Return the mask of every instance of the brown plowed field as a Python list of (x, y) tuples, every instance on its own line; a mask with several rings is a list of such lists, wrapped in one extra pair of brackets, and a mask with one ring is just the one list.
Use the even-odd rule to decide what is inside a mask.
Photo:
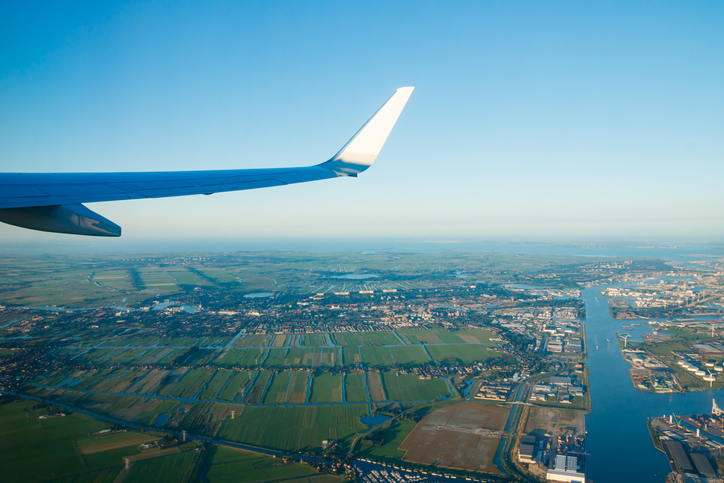
[[(493, 430), (503, 430), (509, 414), (508, 408), (485, 406), (469, 403), (461, 403), (433, 411), (421, 420), (398, 448), (406, 452), (403, 460), (416, 463), (491, 473), (500, 473), (493, 462), (501, 438), (492, 438), (464, 431), (482, 428)], [(445, 425), (445, 429), (437, 428)]]

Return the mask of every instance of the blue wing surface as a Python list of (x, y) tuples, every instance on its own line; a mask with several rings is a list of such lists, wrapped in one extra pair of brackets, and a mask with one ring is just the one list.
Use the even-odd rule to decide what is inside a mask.
[(120, 236), (122, 228), (85, 207), (83, 203), (208, 194), (271, 187), (348, 176), (356, 176), (372, 165), (406, 104), (414, 88), (405, 87), (397, 90), (338, 153), (326, 162), (313, 166), (284, 168), (224, 170), (162, 172), (70, 173), (0, 173), (0, 221), (13, 225), (43, 231), (96, 236)]

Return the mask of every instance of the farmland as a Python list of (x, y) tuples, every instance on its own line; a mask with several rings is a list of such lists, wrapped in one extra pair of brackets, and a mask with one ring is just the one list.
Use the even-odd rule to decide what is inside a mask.
[(265, 447), (277, 448), (289, 451), (295, 451), (309, 449), (320, 445), (322, 440), (329, 439), (338, 440), (347, 445), (357, 432), (367, 428), (360, 421), (360, 417), (368, 414), (367, 405), (345, 405), (343, 406), (317, 406), (287, 407), (279, 406), (262, 408), (258, 407), (246, 407), (241, 415), (232, 420), (227, 420), (217, 435), (220, 438)]
[(403, 460), (423, 464), (431, 464), (470, 471), (479, 471), (496, 474), (498, 471), (493, 461), (501, 436), (492, 437), (477, 432), (481, 427), (492, 430), (502, 430), (506, 422), (509, 412), (507, 408), (480, 405), (468, 403), (462, 403), (441, 408), (433, 411), (420, 421), (400, 445), (398, 449), (406, 451)]
[(450, 392), (444, 379), (440, 378), (434, 379), (421, 379), (417, 376), (413, 374), (400, 374), (393, 372), (385, 372), (383, 375), (383, 381), (386, 391), (388, 399), (394, 401), (418, 401), (434, 399), (443, 396), (449, 396)]
[(274, 375), (271, 385), (268, 390), (264, 399), (264, 404), (295, 403), (304, 403), (306, 398), (307, 381), (309, 376), (307, 371), (283, 371)]
[[(105, 423), (74, 414), (40, 421), (37, 417), (49, 413), (51, 408), (26, 402), (10, 402), (0, 398), (0, 464), (3, 469), (2, 482), (27, 482), (44, 480), (107, 483), (112, 483), (123, 470), (125, 457), (131, 465), (125, 481), (155, 482), (160, 481), (183, 481), (185, 476), (194, 466), (197, 444), (188, 443), (163, 449), (139, 450), (139, 444), (160, 440), (158, 435), (133, 431), (92, 434), (108, 427)], [(308, 466), (297, 464), (284, 464), (280, 460), (231, 448), (209, 445), (205, 457), (206, 479), (211, 482), (241, 481), (250, 482), (282, 478), (307, 477), (312, 481), (341, 481), (341, 478), (325, 477), (317, 480), (318, 473)]]
[[(338, 403), (345, 402), (343, 399), (343, 376), (337, 375), (333, 375), (327, 372), (316, 373), (314, 377), (314, 382), (311, 394), (310, 402), (315, 403)], [(359, 402), (356, 398), (354, 402)]]
[(365, 374), (363, 372), (355, 371), (345, 376), (345, 394), (347, 402), (364, 402), (368, 401), (366, 386)]
[(265, 480), (269, 481), (316, 475), (315, 471), (308, 466), (297, 464), (284, 464), (278, 460), (253, 454), (232, 448), (222, 447), (214, 447), (209, 452), (206, 461), (210, 468), (205, 476), (209, 483), (253, 482)]

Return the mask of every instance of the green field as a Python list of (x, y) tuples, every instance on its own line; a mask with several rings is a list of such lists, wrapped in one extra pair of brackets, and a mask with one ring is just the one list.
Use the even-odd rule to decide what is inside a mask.
[(363, 444), (360, 448), (360, 456), (365, 457), (380, 458), (389, 460), (400, 459), (404, 456), (405, 452), (397, 449), (410, 432), (414, 429), (417, 423), (410, 421), (401, 421), (392, 424), (382, 431), (379, 431), (374, 434), (374, 438), (382, 440), (381, 446), (375, 446)]
[(296, 403), (304, 403), (306, 398), (306, 391), (308, 375), (308, 371), (283, 371), (274, 375), (272, 382), (264, 398), (263, 404)]
[(458, 344), (454, 345), (427, 345), (426, 348), (433, 359), (439, 361), (445, 361), (454, 362), (467, 365), (477, 361), (481, 361), (491, 357), (496, 357), (498, 353), (488, 350), (487, 345), (479, 344)]
[(310, 348), (300, 347), (292, 347), (290, 348), (274, 348), (270, 349), (269, 355), (264, 364), (265, 367), (288, 367), (295, 366), (316, 368), (319, 367), (332, 367), (340, 364), (339, 359), (340, 349), (331, 347)]
[(222, 439), (290, 451), (307, 450), (318, 446), (326, 439), (338, 440), (347, 446), (357, 433), (368, 428), (360, 422), (360, 417), (370, 414), (366, 405), (345, 405), (343, 406), (267, 407), (246, 407), (241, 415), (237, 415), (234, 421), (227, 419), (217, 436)]
[(342, 399), (342, 382), (343, 377), (339, 375), (333, 375), (327, 372), (319, 372), (315, 374), (310, 401), (313, 403), (331, 403), (329, 402), (339, 403), (344, 402)]
[(236, 340), (233, 347), (264, 347), (269, 345), (269, 342), (272, 336), (263, 335), (259, 334), (252, 334), (248, 335), (243, 335)]
[(372, 367), (390, 366), (394, 364), (405, 365), (422, 364), (430, 361), (423, 347), (417, 346), (399, 346), (395, 347), (375, 346), (367, 346), (363, 347), (344, 347), (344, 358), (345, 364), (350, 364), (356, 362), (360, 362), (367, 366)]
[(244, 402), (252, 404), (257, 404), (261, 403), (263, 393), (270, 378), (272, 376), (272, 372), (267, 370), (257, 371), (257, 375), (246, 395)]
[(245, 387), (249, 384), (255, 372), (249, 371), (235, 371), (226, 381), (221, 391), (218, 395), (217, 398), (221, 400), (232, 401), (239, 400)]
[(211, 378), (207, 380), (206, 384), (198, 395), (198, 399), (203, 400), (214, 399), (216, 396), (224, 386), (227, 381), (227, 379), (233, 375), (234, 371), (220, 370), (216, 370)]
[(326, 334), (321, 334), (305, 334), (300, 336), (298, 340), (300, 345), (305, 346), (311, 346), (320, 347), (329, 345)]
[[(87, 439), (89, 434), (108, 427), (108, 423), (94, 420), (80, 415), (72, 414), (65, 417), (42, 420), (37, 419), (39, 415), (48, 413), (47, 409), (31, 409), (39, 403), (32, 401), (23, 401), (9, 404), (6, 399), (0, 408), (0, 467), (2, 471), (1, 480), (7, 482), (20, 482), (39, 481), (76, 475), (91, 473), (102, 481), (112, 480), (122, 467), (122, 457), (139, 453), (138, 447), (134, 446), (84, 455), (80, 454), (76, 441)], [(94, 481), (79, 477), (81, 481)]]
[(488, 340), (495, 335), (488, 330), (475, 328), (453, 330), (441, 329), (426, 329), (404, 330), (397, 331), (397, 333), (406, 343), (418, 345), (423, 343), (428, 344), (460, 344), (465, 343), (486, 344), (495, 345)]
[(224, 365), (232, 365), (251, 368), (260, 366), (266, 354), (268, 349), (262, 348), (246, 348), (244, 349), (231, 349), (224, 357), (222, 362), (217, 358), (217, 364)]
[(410, 374), (398, 375), (394, 372), (385, 372), (383, 375), (383, 381), (388, 399), (392, 401), (409, 401), (430, 400), (451, 394), (445, 380), (441, 378), (429, 379), (420, 379), (416, 374)]
[(196, 455), (196, 451), (193, 450), (194, 445), (187, 445), (184, 451), (166, 456), (134, 462), (131, 469), (126, 477), (127, 481), (146, 483), (153, 483), (162, 481), (175, 482), (179, 482), (184, 481), (184, 476), (187, 472)]
[(394, 345), (398, 345), (402, 343), (395, 335), (393, 332), (386, 331), (382, 332), (351, 332), (335, 333), (334, 335), (339, 344), (343, 346), (371, 346)]
[(205, 475), (206, 479), (209, 483), (226, 483), (266, 481), (272, 481), (312, 475), (316, 475), (316, 471), (308, 466), (296, 463), (284, 464), (282, 460), (258, 455), (240, 450), (221, 446), (212, 446), (207, 453), (205, 462), (210, 468)]
[(365, 375), (361, 372), (353, 372), (345, 376), (345, 396), (347, 402), (367, 402), (368, 400), (365, 384)]

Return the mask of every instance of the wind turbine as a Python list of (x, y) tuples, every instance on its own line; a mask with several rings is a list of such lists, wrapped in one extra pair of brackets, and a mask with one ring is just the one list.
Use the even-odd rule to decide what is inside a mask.
[(622, 337), (624, 340), (624, 348), (628, 347), (627, 346), (627, 340), (630, 336), (630, 334), (624, 334), (626, 335), (622, 335)]
[(710, 388), (714, 387), (713, 386), (713, 383), (716, 378), (716, 376), (711, 373), (712, 372), (707, 369), (706, 369), (708, 376), (704, 378), (704, 380), (710, 382)]

